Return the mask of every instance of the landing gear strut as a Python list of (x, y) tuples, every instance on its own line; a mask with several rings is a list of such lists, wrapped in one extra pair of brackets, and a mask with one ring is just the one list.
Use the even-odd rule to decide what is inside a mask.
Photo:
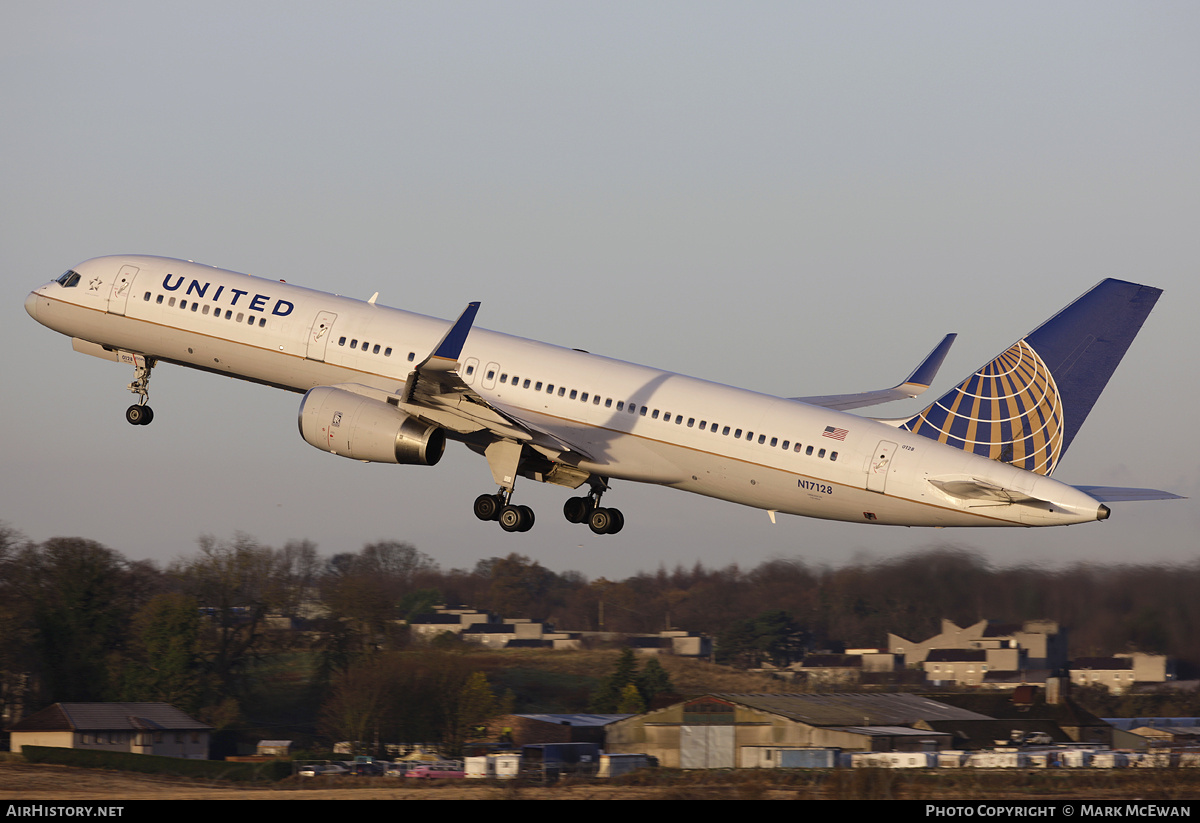
[(127, 386), (129, 391), (140, 396), (139, 402), (127, 409), (125, 415), (127, 422), (133, 425), (148, 425), (154, 419), (154, 412), (148, 404), (148, 386), (151, 372), (156, 362), (153, 358), (149, 358), (139, 355), (134, 355), (133, 360), (135, 367), (135, 380)]

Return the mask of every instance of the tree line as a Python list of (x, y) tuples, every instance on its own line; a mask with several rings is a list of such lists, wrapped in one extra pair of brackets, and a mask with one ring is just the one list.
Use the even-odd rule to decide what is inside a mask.
[[(1053, 618), (1069, 629), (1071, 656), (1097, 656), (1132, 650), (1170, 654), (1180, 660), (1180, 676), (1195, 676), (1200, 657), (1199, 561), (1174, 566), (1078, 564), (1055, 570), (1033, 566), (995, 567), (976, 554), (947, 547), (876, 561), (855, 561), (839, 567), (816, 566), (799, 559), (773, 559), (751, 567), (666, 566), (616, 581), (571, 571), (555, 572), (520, 554), (482, 559), (472, 569), (443, 569), (435, 560), (406, 542), (386, 541), (323, 557), (308, 540), (271, 548), (245, 535), (201, 538), (196, 551), (164, 565), (126, 559), (117, 551), (85, 538), (53, 538), (37, 544), (0, 523), (0, 712), (18, 703), (29, 711), (57, 701), (164, 700), (215, 724), (237, 715), (265, 654), (300, 649), (317, 661), (312, 678), (327, 728), (335, 726), (337, 696), (382, 680), (412, 690), (427, 689), (436, 708), (423, 718), (393, 716), (387, 721), (399, 729), (437, 729), (451, 736), (477, 716), (459, 704), (480, 700), (480, 685), (467, 664), (450, 664), (409, 650), (405, 621), (440, 604), (462, 604), (510, 617), (542, 618), (562, 630), (643, 633), (675, 627), (716, 637), (721, 658), (734, 665), (793, 658), (809, 650), (882, 646), (890, 632), (918, 641), (938, 632), (943, 617), (963, 625), (985, 618), (1009, 622)], [(398, 652), (405, 652), (409, 672), (400, 674)]]

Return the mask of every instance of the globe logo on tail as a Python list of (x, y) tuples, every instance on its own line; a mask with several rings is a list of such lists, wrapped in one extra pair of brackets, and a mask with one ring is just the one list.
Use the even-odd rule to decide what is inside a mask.
[(1051, 372), (1033, 348), (1022, 339), (901, 427), (943, 443), (1043, 475), (1051, 475), (1061, 455), (1064, 435), (1062, 403)]

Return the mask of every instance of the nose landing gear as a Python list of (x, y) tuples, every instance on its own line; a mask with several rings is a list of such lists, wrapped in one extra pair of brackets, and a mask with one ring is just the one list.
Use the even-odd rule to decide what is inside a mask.
[(125, 412), (126, 421), (133, 425), (148, 425), (154, 418), (153, 410), (148, 405), (148, 386), (151, 372), (156, 362), (153, 358), (148, 358), (141, 355), (132, 355), (132, 361), (135, 367), (135, 380), (127, 386), (129, 391), (139, 395), (140, 399), (138, 403), (130, 406)]

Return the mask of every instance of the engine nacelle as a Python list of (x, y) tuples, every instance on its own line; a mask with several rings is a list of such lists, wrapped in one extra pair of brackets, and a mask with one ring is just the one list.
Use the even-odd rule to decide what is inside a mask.
[(317, 448), (356, 460), (405, 464), (436, 465), (445, 449), (445, 436), (442, 429), (411, 417), (390, 404), (341, 389), (325, 386), (315, 388), (306, 393), (299, 410), (299, 430), (305, 441)]

